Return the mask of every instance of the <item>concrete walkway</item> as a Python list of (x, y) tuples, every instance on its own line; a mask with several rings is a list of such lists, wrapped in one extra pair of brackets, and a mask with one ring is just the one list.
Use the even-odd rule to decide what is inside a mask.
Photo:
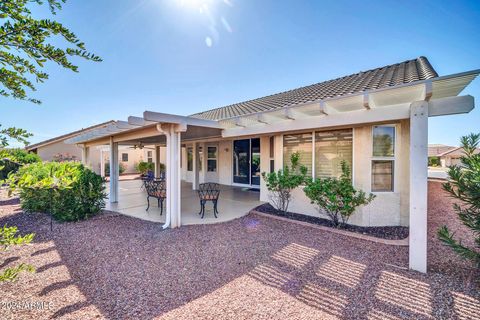
[[(205, 216), (202, 220), (199, 215), (200, 207), (197, 191), (192, 190), (191, 183), (182, 182), (182, 225), (203, 224), (208, 224), (229, 221), (244, 216), (253, 208), (261, 204), (259, 200), (259, 192), (245, 188), (222, 185), (218, 205), (218, 218), (214, 218), (213, 209), (211, 202), (207, 202)], [(119, 203), (107, 203), (106, 209), (130, 216), (145, 220), (164, 223), (166, 214), (164, 206), (163, 215), (160, 215), (160, 208), (158, 208), (156, 199), (150, 198), (150, 210), (146, 211), (147, 204), (146, 197), (146, 191), (141, 188), (142, 182), (139, 180), (129, 180), (127, 181), (120, 181), (119, 188)]]

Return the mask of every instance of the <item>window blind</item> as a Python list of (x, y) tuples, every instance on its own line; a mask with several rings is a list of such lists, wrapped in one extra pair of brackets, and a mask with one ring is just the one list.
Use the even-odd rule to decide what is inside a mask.
[(307, 167), (309, 176), (313, 175), (312, 174), (312, 148), (313, 150), (312, 141), (312, 133), (308, 133), (284, 135), (283, 154), (283, 160), (284, 158), (283, 166), (291, 166), (290, 158), (293, 153), (298, 152), (300, 153), (299, 165), (303, 165)]
[(353, 134), (352, 129), (344, 130), (326, 131), (316, 132), (315, 137), (315, 176), (319, 178), (334, 177), (340, 177), (342, 173), (341, 166), (342, 161), (345, 161), (352, 171), (352, 164)]

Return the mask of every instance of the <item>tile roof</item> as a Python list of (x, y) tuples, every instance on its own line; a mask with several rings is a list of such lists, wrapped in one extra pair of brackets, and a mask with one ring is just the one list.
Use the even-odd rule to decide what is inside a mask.
[(371, 90), (399, 85), (428, 79), (438, 77), (438, 75), (431, 65), (426, 57), (421, 57), (399, 63), (378, 68), (307, 86), (247, 101), (209, 110), (191, 115), (193, 117), (211, 120), (219, 120), (264, 111), (276, 109), (292, 105), (316, 101), (321, 99), (330, 98)]
[(49, 139), (30, 145), (29, 145), (24, 148), (28, 151), (31, 151), (43, 146), (58, 142), (70, 138), (97, 128), (105, 127), (106, 125), (115, 123), (115, 121), (111, 120), (102, 123), (78, 130), (62, 135)]

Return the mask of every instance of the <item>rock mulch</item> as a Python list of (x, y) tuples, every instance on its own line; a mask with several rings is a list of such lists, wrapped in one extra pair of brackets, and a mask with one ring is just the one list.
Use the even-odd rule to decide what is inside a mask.
[[(395, 226), (371, 227), (363, 227), (348, 224), (341, 229), (348, 231), (371, 236), (383, 239), (398, 240), (407, 238), (409, 233), (409, 227)], [(301, 214), (290, 212), (285, 213), (278, 210), (268, 203), (264, 203), (253, 210), (260, 212), (290, 219), (319, 225), (328, 227), (335, 228), (331, 221), (327, 219)]]
[[(175, 230), (162, 231), (161, 225), (124, 216), (108, 214), (83, 222), (55, 224), (51, 233), (48, 216), (40, 214), (24, 215), (19, 208), (18, 199), (0, 200), (0, 224), (17, 225), (22, 232), (35, 232), (37, 236), (33, 244), (0, 253), (2, 268), (23, 262), (33, 264), (38, 271), (33, 274), (22, 274), (17, 282), (0, 284), (0, 319), (300, 319), (478, 319), (480, 315), (480, 290), (472, 281), (471, 271), (463, 261), (447, 254), (449, 250), (439, 245), (430, 237), (430, 273), (426, 275), (406, 270), (408, 263), (408, 248), (374, 243), (270, 218), (251, 215), (230, 222), (211, 225), (186, 226)], [(47, 307), (43, 310), (9, 309), (4, 305), (11, 302), (45, 302)], [(439, 212), (446, 215), (448, 198), (434, 196), (428, 201), (442, 201), (446, 211)], [(443, 223), (443, 218), (430, 211), (431, 224)], [(453, 271), (456, 265), (463, 271)]]

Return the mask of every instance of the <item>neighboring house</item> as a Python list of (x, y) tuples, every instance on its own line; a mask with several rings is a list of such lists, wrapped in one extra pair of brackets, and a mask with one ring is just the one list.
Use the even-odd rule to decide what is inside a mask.
[[(460, 165), (461, 163), (461, 157), (464, 156), (464, 152), (463, 148), (459, 147), (454, 147), (450, 149), (438, 154), (437, 157), (440, 159), (441, 167), (446, 168), (450, 166), (456, 165)], [(480, 153), (480, 149), (476, 149), (476, 153)]]
[[(81, 134), (91, 132), (92, 130), (104, 128), (109, 125), (115, 123), (114, 121), (109, 121), (63, 135), (34, 144), (27, 146), (26, 150), (36, 153), (45, 161), (62, 161), (66, 160), (81, 161), (83, 149), (79, 145), (65, 143), (65, 140), (73, 138)], [(123, 164), (125, 168), (125, 173), (136, 173), (135, 164), (143, 160), (144, 152), (139, 149), (134, 149), (129, 147), (121, 148), (120, 160)], [(90, 148), (89, 151), (90, 166), (97, 174), (102, 174), (101, 165), (103, 158), (103, 163), (108, 162), (109, 154), (102, 146), (95, 148)]]
[(442, 144), (429, 144), (428, 147), (428, 157), (437, 157), (441, 154), (443, 153), (451, 150), (456, 148), (458, 148), (454, 146), (450, 146)]
[[(119, 146), (142, 144), (166, 148), (167, 213), (165, 227), (177, 227), (181, 225), (181, 180), (191, 181), (193, 190), (198, 188), (198, 182), (207, 181), (259, 189), (259, 200), (269, 201), (269, 195), (260, 173), (282, 169), (293, 152), (300, 151), (301, 163), (306, 166), (311, 178), (339, 176), (341, 160), (351, 165), (353, 183), (357, 188), (376, 194), (375, 200), (370, 204), (357, 210), (349, 222), (363, 226), (410, 226), (410, 268), (426, 271), (427, 175), (428, 137), (428, 117), (471, 112), (474, 106), (473, 96), (457, 96), (480, 74), (479, 70), (444, 76), (439, 76), (424, 56), (419, 58), (358, 73), (296, 89), (218, 108), (187, 116), (145, 111), (142, 117), (129, 117), (127, 121), (117, 121), (107, 127), (69, 139), (68, 143), (81, 144), (88, 148), (94, 148), (99, 145), (108, 145), (113, 158), (119, 157)], [(316, 210), (304, 194), (301, 187), (294, 191), (289, 210), (302, 214), (319, 216)], [(110, 184), (110, 202), (123, 201), (119, 198), (118, 175), (113, 175)]]

